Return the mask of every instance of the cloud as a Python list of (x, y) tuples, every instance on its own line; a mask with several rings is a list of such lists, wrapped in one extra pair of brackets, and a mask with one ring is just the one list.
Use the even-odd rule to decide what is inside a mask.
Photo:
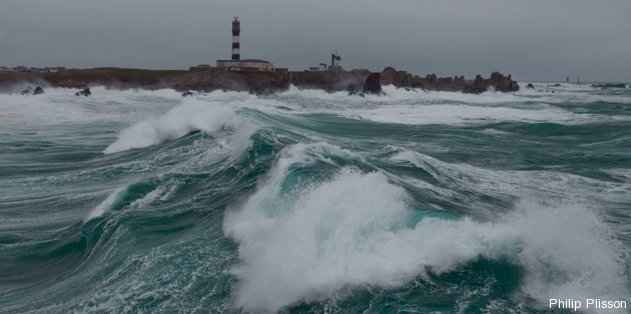
[(8, 65), (63, 65), (74, 67), (112, 66), (185, 69), (195, 64), (212, 64), (218, 59), (229, 57), (231, 46), (230, 21), (233, 16), (242, 17), (241, 52), (243, 57), (267, 59), (279, 66), (299, 70), (324, 62), (333, 50), (339, 50), (344, 68), (367, 68), (378, 71), (390, 65), (420, 75), (435, 73), (442, 76), (488, 74), (493, 71), (509, 73), (519, 80), (564, 80), (567, 75), (594, 81), (631, 81), (631, 65), (626, 61), (629, 49), (627, 30), (631, 28), (631, 0), (614, 0), (599, 2), (584, 0), (530, 0), (428, 1), (400, 0), (396, 1), (364, 0), (360, 6), (355, 1), (323, 0), (269, 0), (264, 2), (241, 0), (223, 1), (181, 0), (176, 3), (168, 0), (104, 1), (64, 0), (0, 0), (0, 30), (11, 31), (2, 38), (2, 62)]

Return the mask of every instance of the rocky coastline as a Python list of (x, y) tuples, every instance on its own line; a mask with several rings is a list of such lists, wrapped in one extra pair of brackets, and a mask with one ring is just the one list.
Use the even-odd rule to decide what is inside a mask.
[[(193, 91), (198, 92), (208, 92), (216, 90), (246, 91), (255, 94), (269, 94), (289, 89), (291, 85), (306, 89), (319, 89), (329, 92), (346, 91), (353, 95), (374, 94), (382, 94), (381, 86), (392, 85), (401, 88), (429, 91), (448, 91), (468, 93), (481, 93), (490, 89), (500, 92), (511, 92), (519, 90), (519, 85), (510, 77), (494, 71), (488, 79), (478, 75), (473, 79), (468, 80), (463, 77), (438, 77), (434, 74), (423, 77), (389, 67), (380, 72), (371, 72), (367, 70), (353, 70), (264, 72), (240, 72), (217, 70), (194, 71), (178, 70), (156, 70), (113, 68), (101, 68), (69, 70), (51, 73), (41, 72), (28, 72), (0, 71), (0, 92), (9, 93), (18, 93), (25, 88), (50, 87), (72, 88), (82, 91), (98, 85), (114, 89), (145, 89), (152, 90), (170, 88), (184, 93)], [(86, 92), (79, 95), (86, 96)]]

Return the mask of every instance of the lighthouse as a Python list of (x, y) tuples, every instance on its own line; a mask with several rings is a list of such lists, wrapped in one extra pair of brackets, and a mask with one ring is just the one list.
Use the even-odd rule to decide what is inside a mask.
[(238, 71), (257, 72), (272, 71), (276, 70), (274, 64), (268, 61), (259, 59), (240, 59), (240, 22), (238, 17), (234, 17), (232, 21), (232, 52), (230, 60), (217, 60), (216, 63), (217, 64), (216, 68), (220, 70), (231, 71)]
[(232, 60), (240, 60), (240, 23), (238, 17), (234, 17), (234, 19), (232, 22)]

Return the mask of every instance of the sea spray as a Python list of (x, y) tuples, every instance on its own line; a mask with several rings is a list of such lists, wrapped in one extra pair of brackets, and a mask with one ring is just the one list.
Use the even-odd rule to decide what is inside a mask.
[[(523, 90), (514, 94), (486, 93), (476, 95), (383, 88), (388, 95), (363, 97), (294, 88), (283, 93), (263, 96), (220, 91), (183, 98), (177, 91), (111, 90), (95, 87), (91, 97), (76, 97), (73, 90), (49, 88), (40, 96), (0, 95), (0, 254), (0, 302), (3, 312), (19, 313), (62, 312), (238, 312), (242, 311), (335, 312), (546, 312), (549, 299), (629, 300), (629, 229), (631, 129), (625, 107), (631, 100), (628, 90), (596, 90), (579, 85), (535, 83), (544, 92)], [(118, 153), (103, 153), (109, 145), (119, 147)]]
[(105, 149), (104, 153), (109, 154), (136, 148), (146, 147), (166, 141), (175, 139), (194, 131), (216, 131), (224, 127), (237, 127), (240, 122), (234, 112), (234, 108), (226, 107), (216, 104), (206, 104), (198, 102), (189, 102), (171, 110), (157, 119), (139, 122), (121, 131), (118, 137), (118, 140), (110, 145)]
[(448, 220), (430, 217), (424, 218), (410, 228), (409, 222), (418, 210), (414, 208), (409, 195), (378, 173), (361, 174), (353, 170), (343, 170), (330, 181), (315, 183), (300, 191), (281, 191), (291, 173), (286, 170), (298, 164), (315, 162), (304, 150), (289, 149), (290, 152), (303, 152), (302, 158), (286, 153), (273, 173), (242, 208), (226, 214), (225, 231), (240, 244), (240, 255), (244, 263), (233, 271), (241, 281), (238, 304), (249, 310), (276, 310), (296, 302), (330, 298), (341, 290), (354, 286), (373, 285), (387, 288), (401, 285), (420, 276), (425, 277), (426, 271), (439, 274), (450, 271), (479, 258), (507, 260), (524, 269), (526, 274), (522, 289), (529, 296), (542, 302), (555, 295), (585, 295), (591, 293), (616, 297), (628, 297), (629, 293), (620, 277), (624, 270), (623, 251), (619, 243), (611, 239), (611, 232), (591, 210), (580, 204), (546, 204), (534, 202), (521, 203), (514, 212), (505, 214), (489, 222), (479, 222), (466, 218)]
[(357, 286), (397, 287), (418, 277), (425, 278), (427, 271), (437, 274), (448, 272), (479, 258), (508, 260), (525, 270), (525, 279), (522, 285), (523, 292), (541, 302), (557, 295), (585, 296), (592, 294), (616, 298), (626, 298), (630, 295), (621, 276), (624, 271), (620, 244), (611, 241), (611, 231), (588, 209), (576, 204), (557, 204), (550, 206), (533, 202), (523, 204), (515, 211), (493, 222), (477, 222), (467, 218), (448, 220), (430, 217), (421, 219), (412, 229), (405, 226), (414, 213), (405, 191), (389, 183), (385, 177), (376, 173), (362, 174), (351, 171), (343, 171), (330, 182), (302, 191), (290, 208), (282, 208), (275, 214), (267, 206), (283, 206), (282, 196), (275, 202), (257, 194), (238, 211), (227, 216), (225, 226), (227, 234), (239, 242), (242, 265), (232, 271), (241, 280), (237, 304), (248, 310), (276, 310), (297, 302), (330, 298), (342, 290)]

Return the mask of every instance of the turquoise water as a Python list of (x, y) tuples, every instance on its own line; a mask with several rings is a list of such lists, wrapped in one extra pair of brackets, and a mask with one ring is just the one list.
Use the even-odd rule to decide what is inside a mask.
[(218, 92), (184, 98), (174, 91), (113, 91), (95, 87), (92, 98), (75, 97), (72, 90), (50, 89), (40, 96), (0, 95), (0, 311), (4, 313), (151, 313), (263, 312), (328, 313), (384, 312), (447, 313), (521, 313), (546, 312), (549, 298), (631, 300), (629, 265), (631, 209), (631, 89), (600, 90), (568, 83), (554, 88), (540, 82), (534, 86), (548, 91), (470, 95), (442, 92), (419, 93), (386, 87), (387, 96), (363, 98), (294, 89), (278, 95), (261, 97), (237, 92)]

